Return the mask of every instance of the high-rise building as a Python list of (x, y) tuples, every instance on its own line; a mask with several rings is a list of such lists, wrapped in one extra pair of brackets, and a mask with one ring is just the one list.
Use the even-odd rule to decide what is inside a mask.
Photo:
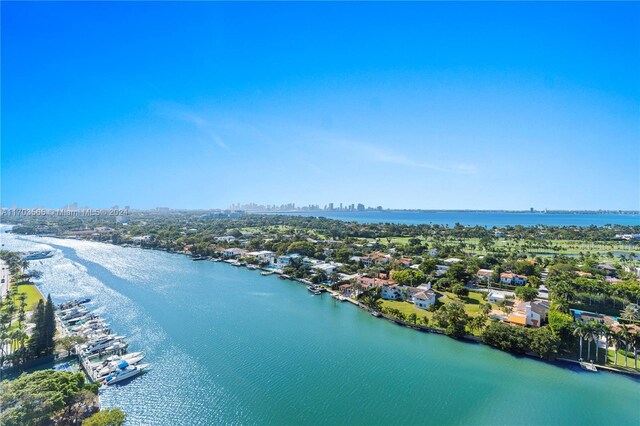
[(359, 203), (357, 206), (357, 211), (363, 211), (365, 210), (365, 206), (363, 204)]

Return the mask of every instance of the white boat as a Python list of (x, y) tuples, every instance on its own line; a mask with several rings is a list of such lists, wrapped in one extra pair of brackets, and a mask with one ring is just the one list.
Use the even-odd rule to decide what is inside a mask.
[(587, 371), (594, 372), (598, 372), (597, 368), (596, 367), (593, 362), (594, 361), (588, 362), (587, 362), (580, 360), (580, 364), (581, 368)]
[(124, 336), (110, 335), (106, 335), (94, 340), (93, 340), (86, 344), (81, 346), (82, 351), (87, 355), (99, 352), (103, 350), (113, 350), (112, 346), (117, 343), (122, 343), (122, 341), (125, 337)]
[(116, 371), (123, 362), (127, 363), (129, 365), (136, 365), (144, 358), (144, 354), (138, 351), (137, 356), (131, 356), (132, 354), (128, 354), (121, 357), (117, 356), (111, 356), (103, 363), (99, 365), (95, 368), (95, 375), (94, 379), (97, 381), (100, 381)]
[(270, 275), (274, 273), (273, 271), (265, 271), (261, 272), (262, 277), (263, 276), (267, 276)]
[(128, 365), (128, 363), (124, 362), (121, 364), (122, 368), (119, 366), (113, 373), (109, 375), (102, 381), (103, 385), (112, 385), (134, 377), (140, 374), (149, 367), (149, 364), (143, 364), (135, 366)]

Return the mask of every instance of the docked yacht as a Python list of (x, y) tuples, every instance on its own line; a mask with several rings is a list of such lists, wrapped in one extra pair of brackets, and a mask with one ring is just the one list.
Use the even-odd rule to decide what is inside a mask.
[(322, 287), (318, 285), (315, 285), (311, 284), (313, 285), (308, 285), (307, 288), (308, 291), (315, 295), (320, 295), (322, 292)]
[(126, 337), (115, 335), (105, 335), (91, 341), (86, 344), (81, 346), (81, 348), (86, 355), (97, 353), (110, 347), (117, 343), (122, 343), (122, 340)]
[(109, 375), (102, 381), (103, 385), (112, 385), (134, 377), (140, 374), (149, 367), (149, 364), (143, 364), (134, 366), (130, 365), (124, 360), (113, 373)]
[(120, 356), (111, 356), (107, 358), (108, 359), (94, 368), (95, 374), (94, 380), (100, 381), (116, 371), (119, 367), (125, 363), (129, 365), (136, 365), (144, 358), (144, 354), (141, 352), (137, 352), (137, 353)]

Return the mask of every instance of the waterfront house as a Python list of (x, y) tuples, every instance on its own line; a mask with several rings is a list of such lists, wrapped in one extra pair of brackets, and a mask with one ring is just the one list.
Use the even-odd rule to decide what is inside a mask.
[(342, 266), (342, 264), (337, 262), (321, 262), (312, 266), (311, 268), (318, 271), (321, 271), (328, 275), (332, 274), (335, 270), (341, 266)]
[(545, 300), (546, 301), (540, 300), (535, 300), (531, 302), (531, 308), (533, 312), (537, 313), (540, 317), (541, 323), (547, 320), (550, 307), (550, 302)]
[(343, 284), (339, 286), (339, 289), (343, 296), (347, 297), (351, 297), (353, 294), (353, 286), (349, 284)]
[(504, 303), (506, 299), (508, 293), (496, 290), (491, 290), (493, 291), (489, 292), (487, 300), (491, 303)]
[(373, 278), (361, 276), (356, 277), (356, 282), (366, 289), (369, 289), (377, 287), (381, 287), (385, 284), (392, 285), (396, 283), (392, 280), (381, 278)]
[(388, 300), (401, 300), (403, 297), (402, 292), (400, 287), (394, 284), (383, 283), (381, 290), (381, 298)]
[(233, 258), (245, 255), (248, 251), (243, 249), (237, 248), (227, 248), (222, 251), (223, 256), (227, 258)]
[(262, 251), (255, 251), (246, 253), (247, 258), (248, 257), (253, 257), (257, 259), (259, 263), (268, 263), (270, 264), (274, 262), (275, 258), (275, 253), (271, 251), (264, 250)]
[(413, 296), (413, 302), (416, 307), (420, 309), (427, 309), (436, 302), (436, 293), (432, 290), (425, 290), (427, 291), (422, 291), (414, 295)]
[(490, 282), (493, 276), (493, 272), (492, 270), (484, 269), (479, 269), (476, 274), (478, 281)]
[(532, 302), (520, 302), (515, 304), (513, 310), (509, 313), (508, 320), (511, 323), (516, 325), (536, 327), (540, 327), (541, 323), (541, 319), (540, 315), (532, 309)]
[(294, 253), (295, 254), (290, 254), (278, 257), (276, 263), (278, 269), (282, 269), (289, 265), (290, 264), (292, 260), (300, 259), (302, 257), (300, 254)]
[(414, 303), (414, 297), (418, 294), (424, 291), (424, 290), (419, 289), (416, 287), (407, 286), (403, 286), (399, 288), (401, 292), (400, 295), (400, 300), (402, 300), (406, 301), (410, 303)]

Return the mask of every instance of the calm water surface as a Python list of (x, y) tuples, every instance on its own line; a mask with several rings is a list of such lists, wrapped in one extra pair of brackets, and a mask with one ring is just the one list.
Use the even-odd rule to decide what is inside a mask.
[(481, 226), (486, 227), (514, 225), (531, 226), (541, 225), (558, 226), (601, 226), (614, 224), (632, 226), (640, 226), (640, 215), (622, 214), (559, 214), (525, 213), (493, 212), (433, 211), (426, 212), (404, 211), (373, 211), (369, 212), (304, 212), (286, 213), (294, 215), (326, 217), (332, 219), (365, 223), (397, 223), (410, 225), (421, 224), (436, 224), (452, 226), (458, 223), (467, 226)]
[(56, 301), (87, 295), (117, 333), (128, 335), (131, 351), (144, 350), (154, 369), (128, 384), (106, 389), (101, 397), (104, 407), (119, 406), (128, 414), (128, 424), (172, 425), (249, 424), (435, 424), (512, 425), (517, 424), (640, 425), (640, 382), (613, 374), (591, 374), (516, 357), (484, 347), (405, 329), (376, 318), (348, 304), (340, 304), (328, 296), (311, 296), (301, 284), (260, 276), (258, 272), (207, 261), (195, 262), (184, 256), (81, 241), (2, 236), (6, 248), (24, 250), (55, 248), (56, 256), (32, 264), (44, 273), (39, 285), (45, 294), (50, 292)]

